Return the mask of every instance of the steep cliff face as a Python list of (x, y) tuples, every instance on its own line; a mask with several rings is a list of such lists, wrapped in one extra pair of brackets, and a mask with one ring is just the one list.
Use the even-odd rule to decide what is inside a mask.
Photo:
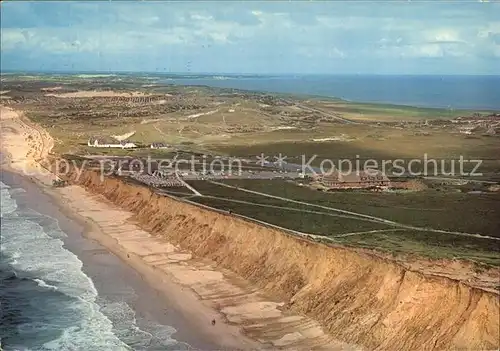
[(272, 294), (279, 296), (287, 302), (290, 309), (318, 320), (335, 338), (371, 349), (392, 350), (496, 349), (500, 347), (500, 302), (497, 294), (470, 287), (452, 279), (429, 276), (407, 270), (394, 262), (362, 252), (346, 248), (330, 247), (296, 238), (282, 232), (155, 194), (146, 188), (108, 177), (103, 182), (97, 173), (88, 171), (75, 181), (91, 192), (101, 194), (114, 203), (134, 213), (136, 219), (145, 229), (202, 257), (206, 257), (231, 270)]

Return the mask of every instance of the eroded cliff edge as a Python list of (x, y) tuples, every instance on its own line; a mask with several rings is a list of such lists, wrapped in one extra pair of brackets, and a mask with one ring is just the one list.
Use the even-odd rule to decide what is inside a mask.
[(395, 350), (452, 349), (498, 349), (500, 345), (500, 303), (498, 294), (469, 286), (458, 281), (444, 277), (432, 276), (409, 270), (389, 260), (349, 248), (331, 247), (290, 236), (283, 232), (228, 215), (212, 211), (156, 194), (148, 188), (124, 182), (115, 178), (101, 178), (97, 172), (87, 171), (77, 177), (70, 174), (70, 179), (93, 193), (101, 194), (117, 205), (134, 213), (136, 221), (145, 229), (202, 257), (206, 257), (231, 270), (260, 288), (285, 300), (292, 311), (304, 314), (320, 322), (335, 338), (371, 349)]

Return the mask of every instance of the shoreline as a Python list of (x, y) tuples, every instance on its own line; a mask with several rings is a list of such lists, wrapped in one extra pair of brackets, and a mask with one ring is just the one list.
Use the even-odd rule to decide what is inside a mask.
[(58, 228), (65, 233), (65, 237), (60, 239), (64, 242), (64, 248), (76, 255), (82, 263), (82, 272), (90, 278), (99, 294), (99, 298), (104, 305), (98, 303), (101, 308), (105, 308), (109, 304), (124, 304), (130, 308), (133, 315), (132, 325), (139, 327), (141, 331), (151, 334), (154, 339), (159, 336), (154, 334), (155, 327), (165, 329), (174, 328), (175, 332), (164, 335), (175, 340), (178, 344), (189, 344), (189, 349), (198, 350), (219, 350), (216, 341), (207, 338), (203, 335), (197, 335), (191, 332), (194, 328), (191, 322), (183, 316), (181, 312), (173, 308), (170, 300), (161, 295), (159, 291), (146, 282), (142, 275), (95, 239), (92, 233), (98, 230), (95, 225), (73, 213), (60, 202), (56, 194), (51, 194), (49, 189), (43, 188), (33, 180), (6, 169), (2, 169), (2, 182), (14, 189), (21, 188), (26, 191), (11, 195), (20, 208), (27, 207), (57, 222)]
[[(117, 245), (114, 239), (104, 234), (101, 227), (90, 218), (81, 215), (70, 206), (62, 195), (60, 191), (51, 188), (51, 182), (54, 177), (45, 167), (40, 165), (38, 160), (43, 160), (50, 151), (45, 145), (52, 145), (52, 140), (39, 140), (37, 145), (26, 150), (27, 146), (19, 143), (27, 136), (39, 133), (40, 139), (44, 138), (40, 131), (23, 121), (22, 115), (11, 109), (5, 109), (2, 105), (2, 123), (12, 121), (13, 125), (2, 125), (2, 137), (7, 131), (9, 138), (2, 138), (2, 149), (0, 155), (2, 173), (9, 173), (14, 174), (35, 186), (44, 194), (49, 197), (64, 216), (82, 225), (85, 230), (83, 236), (100, 244), (111, 254), (116, 256), (125, 264), (135, 270), (148, 285), (161, 295), (162, 299), (165, 301), (195, 327), (196, 333), (209, 340), (220, 349), (237, 350), (243, 345), (248, 346), (244, 349), (253, 349), (262, 345), (245, 337), (238, 328), (224, 323), (210, 324), (218, 313), (212, 309), (203, 305), (193, 292), (183, 288), (164, 275), (154, 270), (139, 258), (124, 251)], [(19, 114), (5, 118), (4, 114), (10, 113)], [(5, 146), (4, 139), (11, 148)], [(189, 332), (181, 333), (182, 334), (190, 334)], [(39, 157), (35, 154), (39, 151)], [(218, 320), (222, 321), (220, 315)], [(70, 195), (71, 191), (65, 195)]]
[[(307, 317), (281, 310), (285, 302), (278, 302), (231, 271), (221, 268), (213, 261), (194, 257), (191, 253), (143, 230), (131, 221), (132, 213), (117, 207), (101, 196), (95, 196), (76, 184), (60, 188), (52, 188), (53, 175), (44, 167), (39, 165), (37, 160), (44, 160), (43, 156), (30, 155), (34, 149), (42, 155), (50, 152), (43, 146), (48, 143), (38, 128), (22, 121), (16, 111), (11, 110), (14, 116), (6, 120), (13, 122), (9, 129), (16, 128), (22, 130), (31, 129), (31, 136), (38, 132), (40, 138), (30, 149), (23, 143), (18, 131), (12, 152), (8, 149), (12, 163), (2, 165), (18, 175), (25, 176), (32, 181), (62, 206), (64, 214), (71, 218), (77, 217), (92, 229), (87, 234), (89, 238), (95, 240), (138, 272), (148, 284), (161, 293), (165, 299), (195, 327), (196, 333), (216, 342), (224, 350), (251, 350), (271, 348), (278, 349), (305, 349), (352, 350), (361, 348), (334, 339), (323, 330), (319, 323)], [(25, 151), (28, 156), (23, 158)]]
[[(264, 228), (237, 220), (226, 221), (218, 216), (152, 194), (150, 190), (137, 188), (112, 179), (99, 182), (97, 176), (90, 171), (79, 184), (56, 189), (41, 179), (36, 179), (44, 190), (52, 193), (63, 208), (83, 220), (94, 229), (88, 234), (140, 273), (148, 283), (173, 301), (186, 318), (196, 324), (197, 330), (219, 340), (229, 349), (253, 349), (257, 348), (347, 350), (359, 349), (357, 345), (343, 343), (326, 334), (320, 324), (303, 314), (319, 319), (334, 335), (368, 346), (371, 342), (406, 348), (427, 343), (435, 347), (439, 337), (443, 345), (495, 345), (495, 312), (498, 303), (494, 296), (467, 286), (458, 281), (406, 269), (389, 262), (343, 248), (330, 248), (287, 237), (276, 231), (267, 232)], [(442, 308), (442, 327), (432, 329), (424, 319), (420, 325), (417, 317), (430, 315)], [(292, 309), (269, 296), (266, 291), (279, 295), (282, 291), (291, 296)], [(420, 330), (423, 334), (406, 345), (407, 328)], [(485, 335), (476, 335), (470, 327), (478, 323)], [(353, 285), (352, 293), (346, 296), (340, 287)], [(440, 335), (452, 330), (453, 343)], [(423, 285), (435, 293), (431, 296), (417, 288)], [(217, 315), (216, 326), (206, 323)], [(481, 299), (473, 304), (466, 297)], [(192, 253), (169, 241), (188, 247)], [(467, 312), (467, 319), (455, 320)], [(370, 307), (376, 299), (381, 304)], [(252, 252), (247, 251), (253, 239)], [(288, 248), (291, 255), (282, 255)], [(201, 258), (193, 257), (192, 252), (199, 254)], [(371, 332), (376, 324), (378, 333)], [(247, 277), (253, 285), (240, 277)]]
[[(112, 215), (127, 215), (127, 211), (117, 208), (104, 198), (99, 198), (94, 204), (90, 203), (97, 196), (88, 194), (89, 198), (85, 198), (87, 191), (76, 185), (56, 190), (34, 177), (25, 177), (14, 169), (7, 169), (12, 173), (30, 183), (51, 199), (64, 216), (82, 225), (85, 229), (82, 237), (96, 242), (140, 275), (142, 280), (158, 293), (164, 301), (194, 327), (198, 336), (202, 339), (206, 338), (219, 347), (215, 349), (199, 348), (203, 351), (215, 350), (220, 351), (279, 349), (288, 350), (287, 344), (304, 343), (306, 349), (310, 338), (311, 347), (328, 350), (349, 351), (362, 350), (359, 346), (347, 344), (332, 338), (323, 332), (323, 328), (316, 322), (306, 317), (282, 313), (280, 308), (284, 304), (266, 296), (260, 296), (259, 292), (231, 272), (224, 269), (214, 268), (215, 263), (207, 260), (193, 258), (191, 254), (161, 239), (157, 240), (148, 233), (137, 227), (129, 237), (124, 238), (123, 242), (152, 240), (144, 246), (155, 247), (166, 244), (166, 250), (157, 250), (171, 253), (170, 261), (173, 265), (180, 262), (180, 271), (172, 266), (171, 273), (143, 260), (145, 256), (164, 256), (163, 253), (151, 253), (148, 249), (133, 253), (137, 242), (133, 242), (129, 250), (116, 239), (127, 232), (130, 225), (112, 235), (93, 219), (79, 212), (70, 201), (76, 201), (85, 206), (105, 206), (104, 211), (113, 211)], [(192, 288), (197, 286), (197, 279), (208, 284), (216, 275), (214, 282), (219, 281), (231, 290), (228, 297), (226, 291), (212, 301)], [(252, 332), (252, 337), (248, 337), (242, 329), (248, 322), (257, 321), (266, 323), (268, 319), (272, 319), (268, 337), (267, 330)], [(218, 303), (226, 303), (231, 300), (235, 291), (244, 298), (234, 305), (232, 300), (223, 312)], [(191, 334), (177, 329), (173, 336)], [(212, 291), (201, 291), (210, 295), (219, 293), (217, 287)], [(137, 239), (138, 232), (147, 237)], [(102, 207), (94, 212), (99, 213), (104, 212)], [(276, 331), (285, 336), (275, 336)], [(212, 325), (211, 320), (216, 320), (216, 324)], [(265, 343), (264, 339), (272, 339)], [(175, 323), (169, 324), (175, 328)], [(249, 297), (248, 304), (245, 297)], [(261, 324), (257, 323), (259, 330)]]
[[(295, 344), (299, 344), (304, 348), (353, 351), (362, 349), (334, 339), (323, 331), (322, 327), (316, 322), (306, 317), (282, 311), (283, 302), (278, 301), (257, 289), (231, 271), (221, 268), (213, 261), (195, 257), (189, 252), (147, 232), (130, 219), (132, 213), (116, 206), (100, 195), (90, 194), (80, 186), (68, 186), (59, 190), (65, 208), (83, 219), (97, 230), (89, 231), (89, 237), (97, 241), (132, 267), (143, 276), (146, 282), (156, 289), (178, 310), (197, 327), (197, 331), (218, 342), (222, 346), (221, 350), (251, 350), (274, 349), (295, 350)], [(212, 326), (212, 320), (217, 322)]]
[[(222, 340), (221, 347), (226, 348), (237, 349), (239, 345), (240, 341), (238, 337), (239, 330), (224, 330), (227, 326), (223, 323), (219, 323), (212, 327), (211, 323), (212, 319), (220, 320), (220, 317), (216, 319), (216, 313), (200, 304), (197, 296), (190, 291), (179, 286), (156, 270), (149, 266), (144, 262), (138, 256), (124, 250), (115, 240), (104, 233), (103, 230), (92, 218), (83, 216), (75, 211), (60, 194), (51, 194), (49, 189), (47, 192), (60, 207), (62, 213), (71, 218), (84, 224), (86, 228), (84, 235), (88, 239), (96, 241), (111, 253), (115, 255), (124, 263), (128, 265), (136, 271), (146, 283), (158, 292), (164, 300), (168, 301), (169, 305), (184, 316), (188, 320), (194, 324), (197, 333), (201, 332), (202, 335), (218, 343)], [(247, 344), (254, 344), (248, 340), (240, 340)]]

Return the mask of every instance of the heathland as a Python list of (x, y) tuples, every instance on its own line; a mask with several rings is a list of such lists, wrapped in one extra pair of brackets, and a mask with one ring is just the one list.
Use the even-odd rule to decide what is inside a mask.
[[(53, 147), (27, 134), (25, 144), (44, 150), (51, 149), (50, 160), (66, 159), (79, 167), (63, 170), (46, 161), (72, 189), (59, 191), (69, 197), (77, 185), (106, 198), (109, 204), (90, 203), (90, 195), (78, 193), (84, 200), (73, 200), (83, 213), (94, 213), (93, 206), (111, 214), (126, 210), (132, 221), (113, 219), (125, 232), (120, 235), (114, 228), (111, 236), (125, 245), (120, 250), (136, 249), (137, 260), (157, 259), (163, 268), (177, 272), (170, 255), (181, 256), (186, 252), (158, 253), (147, 234), (131, 227), (136, 225), (156, 235), (155, 240), (165, 239), (240, 276), (286, 303), (282, 310), (258, 299), (246, 307), (240, 298), (249, 296), (209, 279), (195, 280), (214, 267), (195, 273), (186, 284), (208, 300), (218, 296), (214, 304), (233, 323), (245, 326), (247, 334), (272, 340), (275, 347), (285, 341), (279, 331), (285, 318), (289, 326), (296, 323), (306, 335), (306, 324), (291, 321), (293, 315), (276, 321), (284, 310), (314, 318), (337, 339), (369, 348), (415, 349), (419, 346), (442, 349), (498, 347), (498, 289), (500, 196), (499, 115), (492, 111), (459, 111), (354, 103), (334, 99), (163, 84), (149, 77), (115, 76), (110, 77), (44, 76), (11, 76), (2, 77), (2, 103), (21, 112), (53, 137)], [(301, 163), (312, 158), (311, 167), (319, 167), (324, 160), (370, 160), (380, 164), (400, 159), (408, 167), (398, 176), (389, 162), (386, 171), (392, 183), (412, 184), (404, 189), (331, 189), (301, 172)], [(158, 180), (156, 175), (140, 174), (131, 166), (102, 178), (96, 158), (105, 159), (196, 159), (193, 170), (184, 165), (167, 180)], [(247, 309), (262, 308), (270, 314), (265, 329), (259, 321), (241, 319)], [(225, 168), (232, 158), (242, 160), (244, 176), (230, 177)], [(133, 148), (98, 147), (91, 145), (95, 139), (134, 143)], [(256, 164), (256, 157), (286, 157), (288, 169), (272, 164)], [(216, 171), (206, 175), (199, 164), (204, 160), (219, 161)], [(310, 345), (294, 336), (289, 344)], [(315, 342), (325, 346), (324, 335)], [(108, 219), (98, 217), (105, 227)], [(466, 160), (461, 169), (459, 160)], [(86, 165), (93, 170), (79, 168)]]

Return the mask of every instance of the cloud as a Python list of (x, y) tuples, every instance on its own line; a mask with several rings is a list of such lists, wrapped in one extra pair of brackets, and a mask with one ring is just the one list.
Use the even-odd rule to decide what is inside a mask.
[(325, 48), (319, 47), (309, 46), (307, 47), (299, 47), (296, 51), (298, 55), (304, 56), (308, 58), (316, 58), (320, 57), (332, 59), (342, 59), (346, 57), (345, 53), (333, 46), (329, 47), (323, 47)]
[(374, 4), (355, 2), (228, 2), (216, 7), (204, 2), (56, 2), (52, 3), (16, 2), (2, 4), (2, 55), (9, 58), (26, 53), (41, 60), (64, 54), (74, 62), (89, 61), (102, 64), (104, 56), (119, 64), (154, 64), (156, 57), (168, 57), (168, 65), (177, 67), (186, 57), (204, 64), (209, 71), (213, 67), (227, 67), (236, 70), (275, 66), (284, 69), (306, 68), (313, 61), (316, 68), (329, 67), (329, 61), (343, 61), (350, 70), (358, 72), (361, 66), (371, 70), (377, 67), (376, 61), (388, 66), (401, 67), (403, 60), (435, 59), (447, 70), (460, 70), (472, 60), (482, 60), (487, 69), (500, 54), (500, 23), (494, 14), (500, 7), (496, 4), (464, 3), (459, 6), (441, 3), (417, 2), (411, 4), (386, 2)]

